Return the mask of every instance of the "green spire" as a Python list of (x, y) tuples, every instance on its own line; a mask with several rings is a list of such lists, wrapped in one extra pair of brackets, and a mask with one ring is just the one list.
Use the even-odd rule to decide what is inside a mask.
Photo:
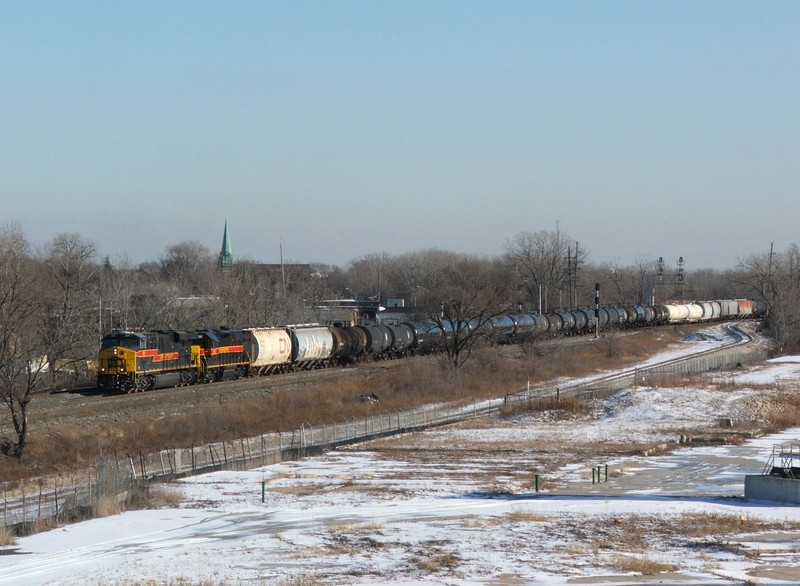
[(228, 229), (227, 220), (226, 218), (225, 223), (222, 247), (219, 257), (219, 265), (222, 271), (226, 272), (231, 269), (233, 262), (233, 256), (231, 250)]

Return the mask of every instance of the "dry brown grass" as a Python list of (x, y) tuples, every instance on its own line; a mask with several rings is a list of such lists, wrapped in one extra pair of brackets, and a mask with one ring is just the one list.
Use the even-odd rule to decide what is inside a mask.
[(4, 526), (0, 526), (0, 547), (6, 547), (18, 544), (17, 543), (17, 540), (15, 535), (9, 528)]
[(506, 515), (507, 519), (512, 522), (519, 523), (523, 523), (544, 522), (548, 521), (548, 517), (540, 513), (516, 509)]
[(643, 575), (655, 575), (661, 573), (674, 571), (677, 569), (674, 565), (656, 560), (647, 555), (637, 556), (616, 556), (611, 560), (610, 565), (618, 571), (627, 572), (631, 572)]
[(709, 513), (686, 513), (674, 520), (674, 532), (687, 537), (704, 538), (731, 535), (746, 530), (754, 529), (765, 524), (757, 520), (750, 520), (746, 516), (731, 514)]
[(586, 416), (590, 415), (592, 411), (591, 402), (574, 396), (559, 397), (561, 398), (551, 397), (531, 400), (525, 403), (519, 403), (501, 408), (501, 417), (514, 417), (530, 413), (538, 413), (547, 411), (553, 413), (555, 419), (573, 419), (577, 417)]
[(146, 495), (140, 504), (141, 508), (155, 509), (166, 508), (176, 508), (180, 505), (184, 498), (183, 494), (179, 491), (174, 489), (169, 489), (162, 485), (157, 485), (151, 484), (146, 486)]
[(453, 552), (443, 552), (436, 547), (431, 551), (423, 554), (412, 556), (409, 561), (413, 565), (420, 569), (423, 573), (430, 574), (445, 572), (451, 572), (460, 565), (461, 560), (457, 553)]
[(92, 517), (109, 517), (120, 513), (126, 510), (125, 503), (116, 498), (108, 497), (96, 500), (92, 508)]
[(770, 411), (766, 414), (766, 418), (768, 426), (768, 431), (784, 429), (800, 425), (800, 394), (794, 393), (776, 393), (771, 398), (771, 406)]
[[(525, 351), (523, 347), (479, 348), (462, 368), (454, 370), (440, 357), (426, 357), (375, 364), (344, 370), (272, 377), (280, 382), (270, 391), (271, 378), (264, 379), (264, 391), (260, 396), (228, 394), (223, 382), (211, 387), (217, 394), (203, 395), (199, 392), (191, 399), (169, 399), (169, 393), (152, 392), (152, 402), (158, 407), (142, 412), (123, 397), (119, 398), (117, 412), (106, 416), (106, 422), (93, 424), (59, 422), (47, 427), (33, 416), (27, 454), (21, 462), (5, 458), (0, 459), (0, 478), (11, 480), (75, 470), (97, 462), (104, 454), (134, 454), (252, 436), (277, 430), (288, 431), (307, 425), (362, 418), (370, 414), (408, 409), (435, 402), (466, 401), (502, 396), (521, 390), (527, 380), (535, 384), (566, 376), (582, 376), (598, 370), (624, 366), (679, 339), (684, 332), (662, 329), (622, 333), (615, 336), (616, 356), (609, 358), (603, 348), (588, 337), (537, 342)], [(535, 408), (557, 408), (565, 412), (580, 412), (582, 405), (563, 400), (557, 407), (541, 403)], [(374, 393), (380, 398), (377, 404), (360, 402), (361, 395)], [(91, 422), (97, 415), (87, 407), (86, 420)]]

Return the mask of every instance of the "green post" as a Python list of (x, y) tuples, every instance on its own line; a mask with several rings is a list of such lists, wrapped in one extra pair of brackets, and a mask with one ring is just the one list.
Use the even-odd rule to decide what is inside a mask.
[(535, 474), (535, 491), (537, 494), (540, 490), (540, 476), (539, 474)]
[(606, 464), (605, 467), (605, 482), (608, 482), (608, 464)]
[(262, 484), (261, 502), (264, 503), (265, 501), (265, 488), (266, 482), (264, 481), (262, 481), (261, 486)]
[(594, 466), (592, 469), (592, 484), (595, 484), (596, 480), (595, 477), (596, 473), (596, 469)]

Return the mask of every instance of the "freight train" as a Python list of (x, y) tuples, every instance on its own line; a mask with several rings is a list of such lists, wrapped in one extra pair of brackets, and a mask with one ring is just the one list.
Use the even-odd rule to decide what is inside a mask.
[(440, 349), (450, 335), (480, 326), (488, 340), (498, 344), (520, 342), (542, 336), (571, 335), (612, 328), (626, 328), (760, 317), (766, 309), (762, 302), (740, 299), (646, 306), (610, 307), (538, 314), (503, 315), (491, 318), (484, 323), (464, 322), (448, 325), (439, 320), (400, 323), (392, 325), (380, 323), (345, 327), (310, 324), (276, 327), (180, 331), (176, 330), (143, 332), (115, 331), (103, 337), (99, 354), (97, 387), (114, 392), (135, 392), (161, 388), (236, 379), (244, 377), (318, 368), (339, 364), (351, 364), (361, 360), (431, 353)]

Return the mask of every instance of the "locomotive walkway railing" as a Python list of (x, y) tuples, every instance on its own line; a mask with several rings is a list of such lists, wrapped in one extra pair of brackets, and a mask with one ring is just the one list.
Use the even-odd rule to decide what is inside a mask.
[(75, 518), (105, 502), (114, 503), (127, 499), (144, 484), (167, 481), (187, 476), (222, 470), (242, 470), (321, 453), (339, 446), (366, 441), (380, 437), (459, 422), (493, 413), (505, 407), (511, 408), (536, 400), (554, 397), (571, 397), (588, 398), (608, 395), (637, 385), (656, 384), (664, 378), (711, 371), (736, 365), (762, 362), (769, 357), (767, 350), (743, 346), (738, 351), (725, 347), (686, 358), (629, 370), (587, 381), (524, 390), (502, 398), (464, 404), (436, 404), (405, 411), (377, 413), (367, 417), (317, 425), (302, 425), (300, 429), (282, 433), (278, 432), (231, 441), (195, 446), (105, 458), (95, 467), (72, 475), (49, 479), (44, 478), (0, 485), (3, 499), (1, 513), (3, 525), (31, 527)]

